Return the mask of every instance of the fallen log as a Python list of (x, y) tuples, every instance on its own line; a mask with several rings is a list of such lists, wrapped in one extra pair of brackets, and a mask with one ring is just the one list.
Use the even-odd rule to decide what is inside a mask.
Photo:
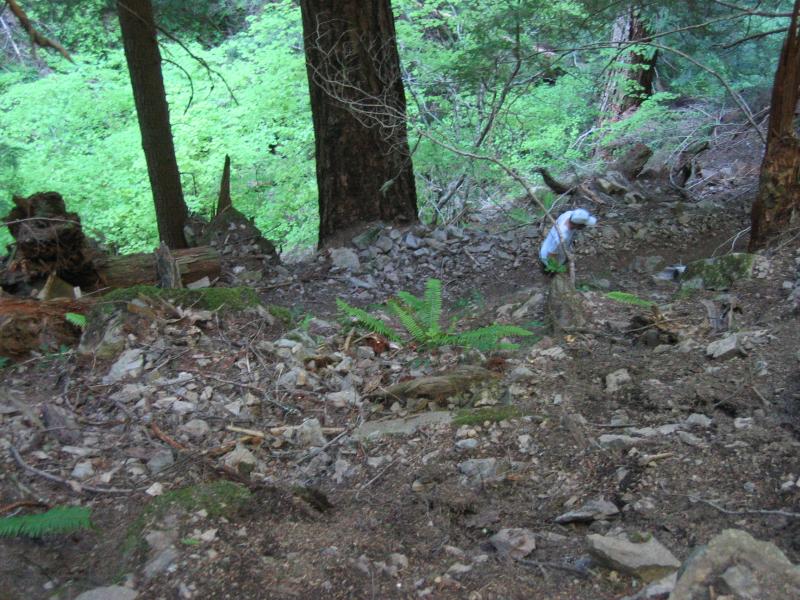
[[(152, 253), (99, 257), (95, 259), (94, 264), (98, 277), (97, 289), (108, 288), (112, 289), (130, 287), (137, 285), (157, 285), (159, 281), (156, 256)], [(207, 277), (211, 280), (219, 277), (221, 270), (220, 256), (216, 250), (207, 246), (173, 251), (172, 255), (178, 268), (183, 286), (187, 286), (192, 283)]]

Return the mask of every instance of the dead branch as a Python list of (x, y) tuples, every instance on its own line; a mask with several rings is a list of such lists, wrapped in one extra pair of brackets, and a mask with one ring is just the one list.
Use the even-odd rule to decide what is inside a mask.
[(26, 13), (15, 0), (5, 0), (8, 6), (17, 19), (20, 24), (27, 32), (31, 41), (32, 52), (35, 59), (35, 48), (37, 45), (42, 48), (52, 48), (59, 52), (62, 56), (71, 62), (74, 62), (69, 54), (63, 46), (57, 42), (46, 37), (38, 31), (34, 27)]
[(136, 491), (133, 489), (108, 487), (110, 488), (102, 488), (84, 485), (49, 473), (38, 469), (26, 463), (22, 458), (17, 449), (13, 446), (9, 446), (10, 452), (15, 462), (24, 470), (47, 480), (58, 483), (67, 487), (76, 492), (106, 493), (111, 494), (128, 494)]
[(690, 501), (703, 503), (715, 509), (724, 514), (737, 516), (746, 515), (775, 515), (790, 518), (800, 518), (800, 513), (786, 511), (776, 510), (750, 509), (738, 510), (733, 510), (727, 509), (712, 501), (695, 496), (688, 496)]

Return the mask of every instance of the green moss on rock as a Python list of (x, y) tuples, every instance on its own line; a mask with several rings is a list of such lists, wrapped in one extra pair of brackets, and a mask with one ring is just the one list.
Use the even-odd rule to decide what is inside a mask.
[(695, 261), (689, 264), (682, 276), (683, 285), (687, 287), (702, 287), (709, 289), (721, 290), (730, 288), (734, 281), (751, 278), (757, 255), (745, 253), (731, 253), (723, 256)]
[(525, 413), (519, 408), (515, 406), (505, 405), (502, 406), (488, 407), (470, 410), (465, 410), (459, 411), (453, 419), (453, 423), (458, 426), (467, 425), (478, 425), (488, 421), (494, 423), (524, 416)]

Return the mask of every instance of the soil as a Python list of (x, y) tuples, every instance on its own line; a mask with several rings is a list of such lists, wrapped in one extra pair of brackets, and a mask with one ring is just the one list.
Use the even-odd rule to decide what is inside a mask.
[[(555, 339), (540, 336), (518, 349), (485, 357), (508, 377), (514, 367), (526, 366), (533, 375), (518, 382), (512, 401), (523, 415), (500, 421), (426, 428), (411, 434), (330, 447), (331, 458), (357, 468), (340, 477), (300, 470), (316, 459), (308, 453), (264, 446), (266, 473), (246, 504), (216, 517), (178, 507), (156, 517), (146, 509), (154, 501), (146, 494), (78, 494), (24, 471), (10, 459), (1, 464), (0, 505), (37, 497), (51, 504), (80, 501), (93, 507), (95, 529), (41, 540), (5, 539), (0, 546), (0, 599), (69, 598), (96, 586), (130, 582), (142, 598), (265, 598), (618, 599), (639, 592), (642, 582), (589, 560), (585, 535), (618, 529), (652, 534), (681, 560), (724, 528), (739, 528), (777, 545), (794, 563), (800, 562), (800, 519), (768, 511), (800, 512), (800, 487), (784, 485), (800, 475), (800, 327), (783, 282), (797, 280), (798, 242), (770, 251), (768, 277), (738, 281), (730, 292), (738, 302), (733, 331), (757, 332), (745, 354), (713, 361), (704, 352), (707, 344), (728, 334), (710, 329), (703, 301), (719, 300), (720, 291), (685, 292), (637, 267), (636, 258), (660, 255), (664, 266), (743, 248), (751, 195), (736, 195), (734, 185), (709, 190), (701, 200), (654, 201), (644, 206), (595, 206), (602, 223), (678, 223), (676, 212), (690, 216), (678, 226), (619, 238), (586, 236), (580, 246), (577, 278), (593, 316), (593, 330)], [(136, 444), (159, 444), (147, 422), (118, 424), (109, 386), (96, 383), (109, 364), (68, 358), (42, 360), (4, 371), (5, 384), (35, 410), (55, 396), (64, 396), (77, 413), (83, 436), (104, 428), (120, 428), (120, 449), (108, 448), (99, 460), (115, 461), (132, 425), (147, 433)], [(536, 247), (519, 249), (524, 260), (454, 281), (443, 275), (445, 307), (471, 298), (471, 323), (488, 323), (548, 287), (536, 264)], [(167, 377), (183, 372), (224, 373), (240, 361), (254, 360), (257, 342), (278, 339), (288, 328), (279, 321), (268, 327), (247, 313), (232, 313), (208, 328), (209, 345), (173, 354), (160, 375)], [(324, 258), (289, 266), (300, 276), (297, 284), (263, 291), (263, 301), (321, 318), (336, 319), (335, 300), (348, 292), (345, 284), (330, 279)], [(393, 416), (387, 407), (330, 409), (312, 391), (284, 399), (329, 427), (351, 428), (361, 421)], [(226, 477), (201, 451), (184, 453), (159, 481), (170, 490)], [(708, 428), (685, 429), (690, 435), (652, 435), (632, 447), (616, 448), (599, 445), (599, 436), (680, 423), (696, 412), (711, 418)], [(170, 568), (148, 579), (142, 574), (149, 550), (139, 535), (152, 529), (173, 531), (178, 557)], [(488, 538), (506, 527), (527, 528), (535, 535), (536, 547), (525, 562), (500, 558)], [(609, 499), (621, 509), (619, 517), (589, 524), (557, 525), (554, 518), (595, 498)], [(606, 290), (623, 290), (659, 304), (664, 327), (654, 341), (630, 325), (652, 317), (647, 308), (608, 299)], [(26, 449), (29, 460), (52, 434), (31, 414), (31, 439), (20, 440), (0, 421), (0, 437)], [(504, 466), (497, 477), (467, 482), (457, 466), (465, 460), (492, 457)], [(242, 426), (257, 429), (303, 420), (272, 407)], [(417, 354), (419, 360), (445, 367), (465, 357), (444, 351)], [(632, 381), (614, 394), (606, 391), (606, 375), (626, 368)], [(499, 234), (515, 225), (498, 213), (479, 226)], [(309, 501), (295, 486), (309, 485), (328, 498), (330, 509)], [(167, 436), (179, 440), (177, 422), (165, 419), (159, 425)], [(475, 449), (461, 450), (454, 443), (469, 436), (479, 440)], [(548, 359), (541, 350), (561, 347), (562, 359)], [(202, 443), (198, 450), (216, 447), (219, 437)], [(401, 376), (409, 376), (415, 365), (401, 364)], [(379, 467), (366, 466), (373, 457), (386, 457)], [(215, 528), (211, 541), (200, 541), (201, 533)], [(208, 357), (207, 366), (197, 367), (197, 354)], [(184, 330), (169, 342), (188, 337)]]

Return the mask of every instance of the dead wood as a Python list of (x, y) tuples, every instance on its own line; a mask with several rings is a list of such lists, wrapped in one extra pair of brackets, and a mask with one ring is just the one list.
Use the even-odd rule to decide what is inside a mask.
[(32, 46), (32, 53), (35, 59), (35, 47), (38, 46), (44, 48), (52, 48), (59, 52), (62, 56), (71, 62), (74, 62), (69, 54), (63, 46), (57, 42), (48, 38), (35, 29), (29, 18), (25, 12), (15, 0), (6, 0), (11, 11), (15, 16), (20, 24), (26, 31), (30, 38)]
[(63, 345), (73, 345), (79, 340), (81, 333), (80, 328), (68, 322), (64, 316), (68, 313), (86, 314), (91, 304), (85, 300), (81, 301), (61, 300), (40, 301), (33, 299), (24, 299), (9, 297), (0, 297), (0, 356), (18, 358), (26, 355), (33, 350), (56, 351)]
[(159, 287), (166, 289), (174, 289), (183, 287), (180, 270), (177, 261), (166, 244), (163, 241), (155, 252), (156, 269)]
[(388, 388), (375, 392), (374, 396), (379, 398), (409, 400), (407, 399), (426, 398), (438, 402), (443, 401), (450, 397), (467, 391), (477, 383), (497, 378), (497, 374), (481, 367), (466, 365), (462, 365), (452, 370), (436, 375), (423, 377), (393, 385)]
[(230, 189), (230, 157), (226, 154), (225, 158), (216, 211), (215, 215), (219, 215), (224, 211), (232, 207), (232, 203)]
[[(153, 253), (116, 256), (109, 256), (97, 258), (95, 262), (98, 278), (97, 288), (108, 288), (112, 289), (130, 287), (137, 285), (156, 285), (159, 281), (159, 277), (156, 258)], [(175, 251), (172, 254), (180, 274), (180, 280), (184, 286), (206, 277), (212, 280), (219, 277), (221, 270), (220, 256), (215, 249), (205, 246)]]

